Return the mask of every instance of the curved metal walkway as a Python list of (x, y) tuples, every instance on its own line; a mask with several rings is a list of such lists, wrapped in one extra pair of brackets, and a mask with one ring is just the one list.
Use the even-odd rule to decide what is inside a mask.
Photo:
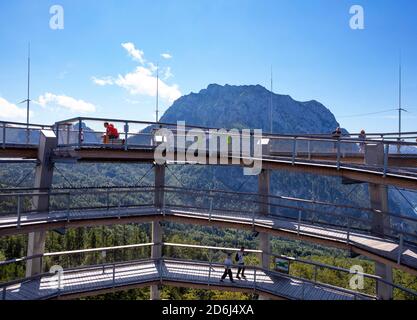
[(193, 223), (251, 230), (268, 233), (274, 235), (309, 241), (320, 244), (329, 245), (351, 251), (391, 265), (408, 272), (417, 275), (417, 248), (409, 245), (402, 245), (391, 240), (347, 230), (331, 228), (294, 221), (274, 215), (265, 216), (260, 214), (252, 215), (241, 213), (216, 210), (212, 212), (206, 210), (177, 208), (173, 206), (167, 206), (161, 211), (151, 206), (136, 208), (77, 210), (27, 214), (21, 216), (19, 221), (16, 216), (0, 217), (0, 235), (6, 235), (31, 232), (38, 230), (48, 230), (60, 228), (101, 225), (120, 223), (132, 223), (158, 221), (171, 221), (185, 223)]
[[(274, 298), (302, 300), (339, 300), (372, 299), (373, 297), (345, 289), (339, 288), (324, 284), (313, 283), (309, 281), (271, 271), (267, 271), (260, 268), (248, 267), (245, 272), (247, 279), (243, 280), (235, 279), (235, 283), (231, 283), (227, 278), (223, 283), (219, 281), (225, 268), (219, 264), (169, 259), (161, 259), (159, 260), (144, 260), (125, 263), (118, 263), (110, 265), (101, 265), (65, 270), (59, 279), (58, 274), (52, 274), (48, 273), (26, 279), (4, 287), (2, 294), (3, 300), (29, 300), (63, 298), (74, 298), (86, 295), (91, 295), (114, 291), (123, 290), (156, 284), (213, 289), (259, 293)], [(232, 269), (234, 275), (238, 270)]]
[[(177, 132), (174, 124), (168, 124), (138, 121), (109, 119), (85, 118), (81, 117), (58, 122), (53, 126), (31, 125), (28, 136), (26, 124), (1, 122), (0, 139), (0, 158), (29, 158), (36, 159), (39, 136), (42, 129), (54, 130), (57, 136), (58, 144), (53, 153), (53, 161), (77, 161), (114, 162), (118, 161), (153, 162), (155, 149), (157, 144), (155, 137), (156, 127), (172, 130), (176, 139), (182, 137), (193, 129), (199, 129), (206, 137), (203, 150), (204, 164), (218, 163), (245, 166), (254, 161), (262, 161), (262, 168), (280, 169), (305, 172), (322, 175), (338, 176), (354, 180), (378, 184), (391, 185), (413, 189), (417, 188), (417, 132), (404, 133), (399, 137), (392, 133), (368, 134), (367, 140), (343, 136), (334, 139), (331, 135), (290, 135), (266, 134), (261, 138), (269, 142), (263, 146), (259, 155), (251, 154), (246, 155), (243, 151), (237, 154), (230, 150), (225, 153), (208, 151), (211, 130), (219, 130), (209, 128), (190, 126), (184, 127), (184, 132)], [(111, 121), (121, 128), (125, 128), (122, 134), (125, 144), (105, 144), (100, 141), (103, 132), (77, 129), (88, 123), (101, 124), (105, 121)], [(382, 149), (384, 160), (380, 165), (365, 164), (365, 154), (362, 149), (364, 145), (379, 145)], [(183, 149), (175, 147), (172, 151), (173, 163), (193, 164), (193, 161), (184, 161), (183, 157), (177, 155), (184, 153)], [(236, 133), (225, 132), (218, 135), (220, 139), (233, 138)]]

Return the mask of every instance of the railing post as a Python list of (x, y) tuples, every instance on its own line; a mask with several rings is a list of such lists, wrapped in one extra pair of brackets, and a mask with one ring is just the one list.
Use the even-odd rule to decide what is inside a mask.
[(17, 216), (18, 214), (17, 219), (17, 228), (20, 228), (21, 220), (21, 197), (19, 194), (17, 197)]
[(389, 144), (387, 144), (385, 145), (384, 154), (384, 163), (383, 172), (383, 176), (386, 177), (388, 164), (389, 148)]
[(299, 210), (298, 215), (298, 220), (297, 233), (298, 237), (300, 235), (300, 231), (301, 217), (302, 213), (301, 210)]
[(109, 211), (109, 199), (110, 193), (109, 195), (109, 190), (107, 187), (106, 192), (106, 203), (107, 211)]
[(83, 120), (79, 119), (78, 137), (78, 148), (80, 148), (82, 143), (82, 133), (81, 135), (82, 129), (82, 121)]
[(30, 130), (28, 125), (26, 128), (26, 144), (29, 145), (30, 139)]
[(312, 141), (308, 140), (308, 160), (311, 160), (311, 142)]
[(62, 273), (64, 271), (61, 271), (57, 270), (58, 276), (58, 296), (60, 296), (61, 289)]
[(6, 147), (6, 124), (4, 121), (3, 125), (3, 129), (2, 127), (3, 133), (3, 135), (2, 144), (4, 150)]
[(317, 283), (317, 276), (318, 268), (316, 264), (314, 267), (314, 282)]
[(160, 284), (164, 283), (163, 282), (162, 267), (162, 258), (160, 258), (162, 257), (158, 258), (157, 263), (159, 271), (160, 277)]
[(59, 126), (60, 125), (56, 124), (54, 125), (53, 126), (53, 130), (55, 133), (57, 139), (57, 143), (58, 147), (60, 145), (59, 138)]
[(341, 158), (340, 149), (341, 145), (340, 138), (338, 138), (337, 143), (337, 170), (340, 170), (340, 156)]
[(347, 217), (347, 244), (351, 243), (350, 242), (350, 232), (351, 226), (350, 219), (351, 218)]
[(400, 265), (401, 263), (401, 259), (403, 248), (403, 234), (400, 234), (400, 238), (399, 243), (398, 251), (397, 264)]
[(213, 199), (211, 191), (210, 192), (210, 200), (209, 215), (209, 221), (211, 221), (212, 210), (213, 208)]
[(115, 263), (113, 263), (112, 278), (113, 287), (115, 287)]
[(255, 268), (254, 271), (255, 271), (254, 274), (254, 291), (256, 291), (256, 287), (257, 275), (257, 268)]
[(67, 222), (71, 221), (70, 220), (70, 192), (68, 192), (67, 197)]
[(128, 150), (128, 138), (129, 126), (128, 122), (125, 122), (124, 129), (125, 138), (124, 149), (127, 150)]
[(209, 264), (209, 268), (208, 281), (208, 288), (210, 286), (211, 272), (212, 267), (212, 263), (210, 260)]
[(292, 154), (292, 165), (295, 165), (296, 151), (297, 142), (297, 138), (295, 136), (293, 139)]
[(302, 300), (305, 300), (305, 281), (302, 281)]
[(7, 290), (6, 286), (4, 286), (2, 292), (2, 300), (6, 300), (6, 292), (7, 294), (6, 288)]

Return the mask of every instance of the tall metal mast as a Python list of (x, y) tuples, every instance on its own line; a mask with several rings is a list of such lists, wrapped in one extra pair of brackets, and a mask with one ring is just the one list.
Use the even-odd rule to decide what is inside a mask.
[(408, 112), (407, 111), (407, 110), (403, 108), (402, 107), (402, 61), (401, 56), (400, 54), (399, 67), (399, 105), (398, 109), (399, 115), (399, 121), (398, 125), (399, 129), (399, 140), (401, 140), (402, 130), (402, 111)]
[(30, 139), (29, 123), (30, 121), (29, 117), (30, 111), (30, 41), (28, 44), (28, 64), (27, 83), (27, 99), (22, 102), (27, 102), (27, 117), (26, 122), (27, 126), (26, 131), (26, 140), (27, 144), (29, 143)]
[(159, 122), (159, 64), (157, 64), (157, 77), (156, 94), (156, 122)]
[(271, 67), (271, 74), (270, 85), (271, 89), (270, 92), (270, 133), (273, 133), (273, 110), (272, 112), (273, 106), (273, 76), (272, 65)]
[(401, 140), (401, 121), (402, 103), (402, 68), (401, 57), (400, 55), (399, 68), (399, 109), (398, 107), (399, 115), (399, 137)]
[(29, 128), (29, 119), (30, 101), (30, 42), (28, 45), (28, 66), (27, 83), (27, 100), (26, 98), (27, 106), (27, 128)]

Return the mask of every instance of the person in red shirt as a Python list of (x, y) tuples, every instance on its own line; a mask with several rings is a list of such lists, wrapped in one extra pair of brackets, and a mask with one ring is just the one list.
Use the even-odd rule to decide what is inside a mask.
[(106, 129), (106, 133), (104, 137), (103, 135), (104, 141), (104, 143), (106, 143), (110, 140), (113, 139), (117, 139), (119, 138), (119, 134), (117, 130), (114, 126), (113, 124), (106, 122), (105, 121), (104, 126)]

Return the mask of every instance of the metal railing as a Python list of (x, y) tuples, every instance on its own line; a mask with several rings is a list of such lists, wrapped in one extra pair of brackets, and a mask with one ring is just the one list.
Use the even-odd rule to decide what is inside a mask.
[[(241, 130), (230, 131), (206, 127), (185, 125), (181, 130), (177, 132), (176, 124), (126, 120), (79, 117), (55, 123), (55, 127), (58, 136), (59, 147), (97, 147), (114, 148), (127, 150), (141, 148), (154, 148), (163, 140), (169, 144), (168, 152), (185, 152), (191, 144), (198, 142), (198, 152), (203, 153), (219, 152), (223, 154), (226, 147), (227, 156), (238, 161), (243, 159), (254, 160), (260, 155), (255, 152), (255, 144), (262, 144), (261, 153), (263, 159), (291, 163), (292, 165), (310, 163), (325, 166), (333, 166), (338, 170), (344, 169), (361, 170), (386, 176), (392, 174), (417, 179), (417, 172), (410, 170), (399, 170), (388, 161), (390, 157), (417, 157), (417, 132), (409, 132), (401, 134), (401, 139), (390, 133), (368, 134), (366, 138), (357, 138), (353, 135), (342, 135), (335, 137), (330, 134), (265, 134), (261, 137), (255, 136), (254, 132), (245, 133)], [(381, 144), (384, 161), (380, 165), (370, 164), (365, 164), (364, 157), (366, 145)], [(91, 129), (87, 123), (92, 123), (91, 127), (97, 127), (105, 122), (110, 122), (120, 129), (120, 140), (102, 140), (104, 129)], [(169, 129), (173, 135), (172, 139), (168, 137), (160, 137), (159, 143), (154, 131), (161, 128)], [(249, 138), (251, 145), (247, 151), (243, 146), (242, 136)], [(203, 139), (192, 134), (196, 128), (203, 134)], [(227, 145), (221, 145), (223, 139)], [(417, 160), (413, 167), (417, 168)], [(210, 149), (215, 145), (215, 150)]]
[[(161, 128), (170, 129), (174, 136), (173, 140), (161, 137), (162, 141), (173, 141), (169, 150), (173, 152), (184, 152), (192, 143), (199, 142), (198, 152), (211, 152), (210, 147), (216, 145), (215, 152), (223, 152), (221, 140), (227, 141), (227, 156), (238, 161), (245, 159), (252, 160), (258, 160), (254, 150), (256, 144), (262, 144), (262, 159), (269, 161), (287, 162), (293, 165), (313, 163), (320, 166), (333, 167), (337, 170), (346, 169), (378, 174), (384, 176), (389, 175), (417, 180), (417, 159), (414, 165), (412, 160), (417, 158), (417, 132), (410, 132), (402, 133), (400, 138), (393, 133), (371, 133), (364, 139), (356, 138), (352, 135), (342, 135), (334, 137), (330, 134), (265, 134), (261, 137), (255, 136), (253, 132), (243, 134), (242, 130), (230, 131), (198, 126), (185, 125), (183, 129), (177, 131), (176, 124), (128, 120), (80, 117), (57, 122), (52, 126), (31, 125), (35, 131), (44, 128), (53, 129), (58, 139), (58, 148), (82, 148), (87, 147), (112, 148), (125, 150), (136, 149), (153, 149), (160, 143), (155, 135), (156, 130)], [(378, 144), (382, 147), (384, 161), (379, 165), (364, 163), (365, 146)], [(20, 130), (18, 136), (30, 131), (23, 123), (1, 122), (3, 129), (2, 145), (4, 149), (8, 144), (6, 130)], [(102, 139), (106, 135), (103, 122), (112, 122), (119, 130), (119, 139)], [(398, 160), (403, 159), (407, 160), (400, 171), (395, 164), (390, 164), (391, 158)], [(190, 141), (185, 138), (197, 128), (204, 136), (203, 141), (191, 134)], [(241, 136), (250, 137), (251, 145), (248, 151), (243, 146)], [(17, 139), (19, 145), (35, 145), (29, 140), (21, 138)], [(39, 137), (39, 133), (35, 137), (36, 144)], [(413, 170), (404, 168), (410, 165)], [(213, 136), (212, 131), (218, 132)]]
[[(160, 191), (164, 193), (164, 207), (163, 214), (174, 208), (194, 211), (208, 216), (210, 221), (217, 215), (229, 216), (234, 219), (238, 216), (243, 216), (251, 219), (252, 226), (262, 224), (261, 220), (270, 219), (293, 221), (297, 226), (297, 232), (300, 233), (300, 227), (306, 224), (343, 231), (347, 244), (353, 243), (351, 237), (360, 234), (370, 235), (396, 242), (401, 246), (400, 253), (405, 246), (417, 246), (417, 218), (396, 213), (382, 211), (363, 207), (330, 203), (314, 200), (272, 195), (261, 198), (258, 193), (236, 192), (221, 190), (210, 190), (175, 187), (154, 188), (153, 186), (137, 186), (115, 187), (102, 186), (104, 187), (54, 189), (48, 192), (39, 192), (35, 189), (25, 188), (20, 192), (14, 191), (0, 193), (0, 199), (4, 205), (2, 216), (16, 216), (16, 226), (20, 229), (22, 214), (32, 223), (36, 221), (45, 219), (41, 212), (34, 212), (29, 201), (34, 197), (49, 197), (50, 210), (43, 213), (54, 212), (64, 214), (64, 219), (71, 221), (73, 211), (86, 210), (87, 218), (90, 210), (107, 210), (106, 217), (110, 214), (122, 215), (127, 210), (136, 208), (153, 208), (155, 191)], [(374, 216), (384, 217), (387, 222), (384, 226), (382, 233), (375, 231), (371, 227)], [(270, 209), (270, 213), (266, 216), (259, 213), (259, 208), (263, 205), (267, 205)], [(341, 240), (339, 236), (335, 237), (337, 241)], [(6, 206), (8, 198), (10, 203)]]
[[(72, 256), (78, 254), (87, 254), (101, 252), (103, 257), (107, 257), (106, 253), (110, 251), (125, 250), (129, 250), (147, 247), (152, 248), (153, 246), (170, 247), (183, 249), (202, 250), (208, 251), (208, 257), (209, 261), (195, 260), (186, 260), (174, 257), (164, 255), (164, 257), (152, 259), (157, 262), (164, 261), (173, 261), (185, 264), (200, 265), (205, 265), (209, 267), (208, 278), (206, 282), (207, 286), (213, 285), (213, 279), (216, 284), (219, 279), (219, 274), (213, 277), (211, 273), (214, 267), (224, 267), (223, 263), (213, 261), (213, 251), (219, 252), (223, 254), (227, 252), (236, 252), (240, 250), (235, 248), (171, 243), (147, 243), (108, 247), (85, 249), (48, 253), (8, 260), (0, 262), (0, 268), (7, 265), (23, 262), (33, 259), (41, 258), (42, 271), (44, 268), (42, 261), (48, 257), (55, 257)], [(314, 276), (312, 280), (259, 267), (255, 265), (245, 265), (246, 270), (253, 271), (254, 275), (253, 284), (253, 289), (265, 290), (261, 285), (257, 285), (257, 276), (262, 274), (271, 277), (285, 278), (294, 281), (302, 282), (302, 286), (311, 285), (327, 288), (346, 294), (352, 295), (354, 299), (363, 298), (376, 298), (372, 296), (359, 291), (351, 290), (330, 284), (317, 281), (317, 275)], [(415, 299), (417, 298), (417, 292), (389, 282), (377, 276), (365, 273), (357, 272), (353, 274), (350, 270), (311, 261), (273, 254), (265, 253), (271, 257), (277, 257), (288, 260), (290, 264), (295, 262), (314, 266), (316, 273), (318, 268), (345, 273), (351, 276), (356, 275), (360, 275), (368, 279), (374, 280), (376, 285), (385, 284), (403, 292)], [(99, 269), (105, 272), (110, 266), (112, 270), (113, 286), (115, 283), (116, 267), (125, 266), (150, 261), (147, 257), (130, 261), (117, 261), (103, 262), (99, 264), (65, 268), (65, 272), (73, 272), (79, 270), (92, 270)], [(0, 289), (4, 300), (6, 297), (6, 292), (8, 287), (44, 277), (54, 275), (57, 273), (43, 272), (39, 275), (27, 278), (14, 280), (3, 283), (0, 283)], [(249, 254), (262, 254), (263, 252), (259, 250), (246, 249), (245, 252)], [(238, 268), (240, 265), (232, 265), (233, 268)], [(298, 298), (305, 299), (304, 294)], [(279, 294), (285, 296), (285, 291)], [(278, 293), (271, 291), (272, 295)]]
[(43, 130), (52, 130), (52, 126), (48, 125), (34, 124), (29, 124), (17, 122), (4, 121), (0, 121), (0, 147), (4, 149), (11, 145), (32, 147), (36, 147), (39, 145), (40, 131)]
[[(7, 121), (0, 121), (0, 135), (3, 147), (8, 143), (6, 131), (10, 129), (30, 137), (30, 131), (36, 132), (43, 129), (54, 130), (58, 137), (58, 146), (73, 146), (106, 145), (100, 137), (106, 132), (103, 127), (104, 122), (114, 123), (119, 129), (119, 133), (124, 142), (124, 148), (127, 149), (131, 146), (156, 146), (153, 137), (155, 129), (166, 128), (176, 132), (176, 124), (145, 121), (84, 117), (77, 117), (57, 122), (53, 125), (29, 124)], [(297, 158), (299, 153), (305, 152), (310, 155), (314, 152), (333, 154), (340, 160), (349, 150), (353, 153), (359, 153), (360, 145), (369, 143), (373, 144), (377, 142), (394, 147), (392, 151), (387, 150), (391, 153), (397, 153), (403, 147), (417, 147), (417, 132), (403, 132), (400, 137), (397, 133), (368, 133), (365, 139), (357, 138), (358, 134), (342, 134), (336, 138), (329, 134), (276, 134), (264, 133), (263, 138), (271, 140), (269, 144), (272, 152), (280, 152), (291, 151), (291, 158)], [(219, 128), (190, 125), (185, 124), (185, 130), (182, 134), (186, 135), (190, 129), (199, 129), (207, 135), (212, 130), (231, 130)], [(38, 140), (34, 139), (35, 143), (21, 137), (14, 143), (23, 144), (37, 144)], [(241, 130), (228, 133), (219, 133), (219, 135), (226, 135), (231, 137), (242, 134)], [(146, 137), (146, 139), (136, 144), (134, 137)], [(276, 149), (276, 145), (282, 144), (281, 148)], [(91, 128), (87, 124), (92, 123)], [(351, 147), (342, 146), (345, 144)]]

